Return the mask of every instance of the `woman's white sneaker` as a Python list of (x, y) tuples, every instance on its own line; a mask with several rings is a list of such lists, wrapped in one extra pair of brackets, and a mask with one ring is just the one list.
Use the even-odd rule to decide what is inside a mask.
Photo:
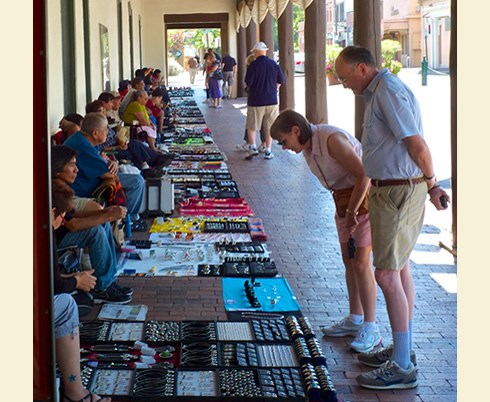
[(356, 351), (360, 353), (366, 353), (371, 351), (377, 346), (381, 344), (382, 340), (379, 329), (380, 328), (376, 325), (373, 327), (367, 328), (364, 326), (360, 329), (354, 340), (351, 344), (351, 347)]

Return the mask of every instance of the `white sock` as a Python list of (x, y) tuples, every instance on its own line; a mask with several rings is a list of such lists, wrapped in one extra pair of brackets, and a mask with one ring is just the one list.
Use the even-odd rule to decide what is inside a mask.
[(364, 321), (363, 326), (365, 327), (363, 328), (370, 329), (377, 329), (378, 327), (377, 323), (375, 321), (371, 322)]
[(271, 148), (269, 147), (268, 149), (266, 146), (265, 151), (265, 153), (271, 153)]
[(143, 162), (142, 166), (141, 164), (141, 169), (144, 170), (144, 169), (148, 169), (150, 168), (148, 164), (146, 163), (148, 162)]
[(349, 319), (355, 324), (362, 324), (364, 320), (364, 316), (362, 315), (353, 314), (349, 314)]

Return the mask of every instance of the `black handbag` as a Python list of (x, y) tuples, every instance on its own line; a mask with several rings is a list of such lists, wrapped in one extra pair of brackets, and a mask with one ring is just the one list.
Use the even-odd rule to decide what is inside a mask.
[[(71, 274), (79, 272), (82, 270), (82, 263), (83, 249), (77, 246), (69, 246), (57, 250), (57, 260), (63, 274)], [(91, 293), (80, 290), (77, 289), (70, 294), (75, 300), (78, 306), (79, 316), (84, 316), (90, 313), (93, 309), (94, 303), (94, 299)]]

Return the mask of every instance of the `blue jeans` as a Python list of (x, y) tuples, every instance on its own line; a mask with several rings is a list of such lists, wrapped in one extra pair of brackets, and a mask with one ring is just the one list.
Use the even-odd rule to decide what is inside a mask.
[(58, 245), (59, 248), (76, 245), (82, 248), (88, 247), (93, 270), (95, 270), (93, 275), (97, 277), (95, 290), (103, 290), (113, 283), (118, 269), (116, 252), (113, 237), (111, 225), (108, 222), (83, 230), (67, 233)]
[(55, 333), (55, 337), (56, 339), (64, 337), (70, 334), (75, 335), (77, 334), (77, 329), (79, 325), (79, 318), (78, 307), (75, 301), (71, 295), (66, 293), (54, 295), (53, 306), (53, 314)]
[(131, 160), (139, 169), (141, 166), (145, 161), (149, 164), (152, 157), (149, 147), (145, 146), (141, 141), (135, 140), (131, 140), (128, 144), (128, 150), (119, 150), (116, 155), (118, 160), (123, 159)]
[(119, 173), (118, 176), (125, 193), (127, 201), (127, 205), (126, 206), (129, 214), (130, 214), (133, 221), (139, 220), (140, 218), (138, 213), (140, 209), (143, 200), (144, 184), (144, 178), (139, 174), (135, 174)]

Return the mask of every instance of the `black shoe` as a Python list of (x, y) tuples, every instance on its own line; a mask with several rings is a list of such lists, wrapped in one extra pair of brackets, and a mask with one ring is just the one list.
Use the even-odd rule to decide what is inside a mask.
[(131, 287), (127, 287), (119, 285), (116, 280), (108, 287), (114, 288), (119, 292), (127, 296), (132, 296), (133, 294), (133, 290)]
[(94, 297), (94, 303), (97, 304), (105, 303), (120, 304), (126, 304), (130, 302), (132, 298), (130, 296), (122, 294), (113, 287), (108, 287), (107, 289), (99, 291), (92, 290), (91, 292)]

